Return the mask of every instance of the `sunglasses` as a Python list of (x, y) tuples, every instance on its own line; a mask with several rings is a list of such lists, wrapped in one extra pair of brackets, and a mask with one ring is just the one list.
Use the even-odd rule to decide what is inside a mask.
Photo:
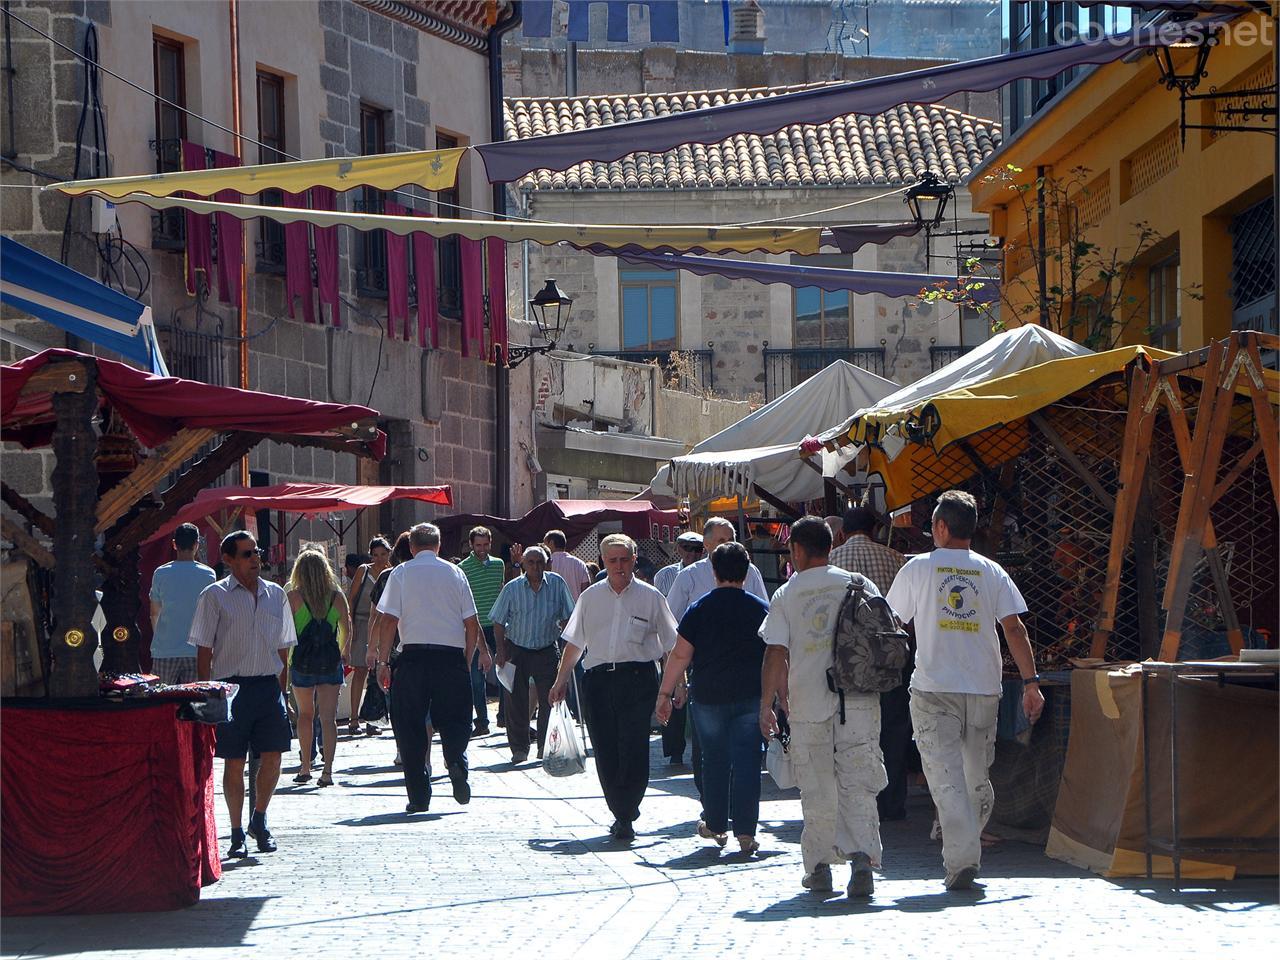
[(242, 550), (238, 552), (237, 557), (240, 559), (248, 559), (256, 555), (261, 559), (265, 558), (265, 550), (262, 548), (251, 548), (253, 549)]

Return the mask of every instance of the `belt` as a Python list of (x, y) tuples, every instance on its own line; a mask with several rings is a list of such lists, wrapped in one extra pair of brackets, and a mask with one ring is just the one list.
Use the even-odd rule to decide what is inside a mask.
[(400, 652), (402, 656), (418, 651), (425, 652), (449, 653), (463, 656), (464, 652), (464, 648), (449, 645), (413, 643), (409, 644), (402, 643), (400, 647)]
[(635, 672), (646, 669), (652, 672), (657, 672), (652, 662), (647, 661), (641, 662), (629, 661), (627, 662), (615, 662), (599, 664), (584, 671), (586, 675), (601, 673), (628, 672)]

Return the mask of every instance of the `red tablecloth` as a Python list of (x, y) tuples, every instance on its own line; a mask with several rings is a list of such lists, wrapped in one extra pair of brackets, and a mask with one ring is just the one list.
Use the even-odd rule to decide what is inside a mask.
[(214, 727), (177, 720), (175, 703), (136, 705), (105, 704), (65, 709), (48, 706), (24, 706), (8, 700), (1, 709), (0, 774), (4, 788), (0, 796), (0, 854), (0, 909), (5, 915), (130, 912), (175, 909), (198, 902), (200, 888), (221, 877), (214, 808), (213, 761)]

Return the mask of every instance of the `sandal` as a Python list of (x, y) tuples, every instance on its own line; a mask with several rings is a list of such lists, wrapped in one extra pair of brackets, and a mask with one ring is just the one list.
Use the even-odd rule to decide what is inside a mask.
[(349, 722), (347, 726), (347, 734), (351, 736), (357, 736), (360, 732), (360, 727), (358, 721), (353, 722)]
[(750, 856), (756, 853), (760, 848), (758, 841), (753, 836), (747, 835), (739, 835), (736, 838), (740, 846), (740, 853), (744, 855)]
[(379, 727), (371, 723), (367, 723), (364, 728), (364, 732), (366, 736), (378, 736), (381, 732)]
[(699, 837), (715, 841), (721, 849), (726, 846), (728, 837), (726, 833), (713, 833), (707, 826), (705, 822), (700, 820), (697, 825), (697, 833)]
[(293, 779), (294, 784), (304, 784), (308, 782), (313, 778), (309, 771), (300, 771)]
[(332, 786), (334, 782), (331, 773), (323, 773), (317, 781), (317, 787), (324, 788), (322, 787)]

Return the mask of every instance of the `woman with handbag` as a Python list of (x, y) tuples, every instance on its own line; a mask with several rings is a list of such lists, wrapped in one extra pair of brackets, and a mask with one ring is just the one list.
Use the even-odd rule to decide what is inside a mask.
[(333, 785), (332, 769), (337, 737), (337, 708), (352, 629), (350, 610), (337, 578), (323, 553), (305, 549), (296, 559), (288, 584), (287, 593), (299, 642), (291, 654), (291, 682), (298, 709), (297, 730), (301, 753), (301, 767), (293, 782), (301, 784), (310, 781), (314, 719), (318, 712), (321, 724), (323, 771), (316, 785), (322, 787)]
[(761, 738), (757, 722), (765, 645), (758, 632), (769, 610), (768, 603), (742, 589), (751, 564), (744, 545), (732, 541), (718, 546), (710, 556), (717, 587), (689, 607), (679, 625), (676, 646), (667, 659), (654, 711), (664, 726), (686, 697), (683, 680), (687, 669), (692, 668), (692, 682), (689, 692), (691, 715), (701, 748), (703, 817), (697, 824), (697, 835), (725, 847), (730, 824), (744, 856), (754, 854), (760, 847), (755, 838), (759, 815)]
[[(370, 562), (358, 568), (350, 586), (347, 598), (352, 617), (353, 629), (348, 659), (353, 671), (350, 684), (350, 706), (348, 733), (353, 736), (360, 731), (360, 708), (369, 672), (366, 665), (370, 633), (371, 596), (375, 585), (382, 573), (390, 568), (391, 545), (383, 536), (376, 536), (369, 543)], [(368, 723), (365, 728), (366, 735), (375, 735), (380, 732), (376, 725)]]

